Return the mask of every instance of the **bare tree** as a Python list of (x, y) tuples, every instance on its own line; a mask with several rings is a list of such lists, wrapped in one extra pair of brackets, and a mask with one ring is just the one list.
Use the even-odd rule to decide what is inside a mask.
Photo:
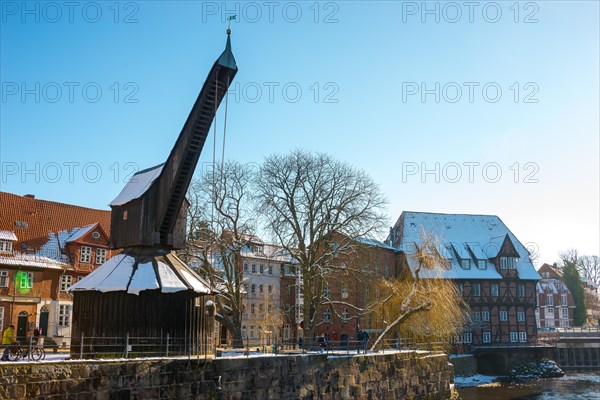
[(251, 166), (233, 162), (227, 162), (204, 175), (190, 186), (188, 197), (190, 204), (188, 211), (189, 238), (185, 256), (188, 260), (195, 260), (200, 273), (220, 292), (216, 297), (217, 311), (217, 320), (228, 329), (235, 345), (242, 346), (242, 331), (241, 326), (245, 292), (243, 285), (243, 271), (241, 267), (241, 251), (249, 236), (254, 233), (255, 222), (249, 203), (250, 188), (254, 172)]
[(382, 332), (373, 343), (372, 350), (376, 349), (385, 337), (392, 333), (397, 333), (402, 337), (411, 337), (426, 340), (432, 337), (447, 339), (452, 337), (463, 328), (468, 321), (468, 307), (452, 280), (442, 278), (442, 272), (446, 267), (447, 260), (436, 250), (440, 247), (435, 245), (436, 239), (427, 233), (422, 231), (420, 243), (415, 245), (415, 251), (405, 255), (414, 259), (416, 267), (413, 271), (400, 279), (390, 281), (382, 280), (380, 286), (382, 295), (381, 308), (376, 308), (383, 315), (374, 317), (386, 321)]
[(386, 202), (377, 184), (364, 172), (356, 169), (325, 154), (313, 154), (298, 150), (286, 155), (274, 155), (267, 158), (261, 168), (256, 181), (256, 197), (258, 209), (274, 239), (295, 259), (303, 280), (303, 314), (305, 334), (311, 335), (318, 321), (317, 317), (323, 304), (324, 277), (343, 267), (338, 262), (339, 255), (351, 252), (357, 237), (372, 236), (380, 232), (387, 220), (383, 211)]
[(583, 279), (590, 283), (592, 283), (597, 286), (600, 286), (600, 257), (593, 255), (591, 256), (583, 256), (579, 258), (577, 266), (580, 274)]

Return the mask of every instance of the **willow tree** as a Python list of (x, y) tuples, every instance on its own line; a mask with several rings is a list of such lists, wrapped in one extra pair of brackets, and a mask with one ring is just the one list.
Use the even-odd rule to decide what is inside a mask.
[[(386, 337), (395, 334), (399, 337), (411, 337), (424, 342), (430, 341), (433, 337), (447, 343), (469, 322), (469, 309), (453, 280), (443, 277), (443, 271), (448, 268), (448, 261), (439, 252), (436, 238), (423, 231), (419, 243), (414, 243), (414, 251), (405, 253), (405, 257), (413, 258), (414, 263), (406, 263), (405, 274), (398, 279), (392, 280), (380, 280), (379, 287), (381, 302), (380, 306), (374, 309), (374, 318), (385, 321), (382, 333), (377, 338), (371, 347), (374, 351)], [(407, 264), (415, 265), (412, 269)]]
[(357, 238), (373, 236), (379, 233), (385, 225), (386, 218), (383, 211), (386, 201), (377, 185), (368, 174), (328, 155), (319, 153), (315, 154), (298, 150), (286, 155), (273, 155), (267, 158), (257, 174), (255, 195), (259, 212), (273, 237), (295, 260), (303, 281), (303, 318), (305, 334), (310, 337), (319, 322), (318, 318), (324, 303), (323, 291), (326, 285), (326, 277), (344, 268), (339, 261), (340, 256), (353, 251)]
[(243, 271), (241, 267), (241, 252), (249, 237), (254, 233), (255, 221), (249, 199), (254, 171), (251, 166), (232, 161), (216, 166), (215, 171), (209, 171), (193, 182), (188, 192), (189, 205), (188, 212), (188, 236), (187, 247), (184, 255), (188, 262), (198, 265), (198, 270), (219, 292), (216, 297), (217, 311), (216, 319), (230, 332), (234, 346), (242, 347), (242, 317), (245, 293), (243, 283)]

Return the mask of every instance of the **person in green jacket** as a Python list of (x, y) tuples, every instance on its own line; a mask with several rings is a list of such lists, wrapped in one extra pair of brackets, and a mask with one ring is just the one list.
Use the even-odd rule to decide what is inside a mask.
[(2, 343), (5, 347), (4, 352), (0, 360), (3, 361), (8, 361), (8, 356), (10, 347), (15, 343), (16, 343), (14, 339), (14, 325), (10, 325), (6, 330), (4, 330), (2, 337)]

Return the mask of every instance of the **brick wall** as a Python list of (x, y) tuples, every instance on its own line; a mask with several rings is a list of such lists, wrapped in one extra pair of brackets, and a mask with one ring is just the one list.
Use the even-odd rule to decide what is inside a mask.
[[(114, 361), (75, 361), (55, 363), (0, 363), (0, 398), (5, 399), (125, 399), (192, 399), (196, 400), (213, 399), (381, 399), (446, 399), (450, 397), (450, 382), (453, 376), (453, 370), (445, 354), (409, 351), (401, 353), (343, 357), (331, 357), (320, 355), (237, 358), (220, 358), (209, 362), (181, 359)], [(216, 381), (220, 375), (220, 387)]]

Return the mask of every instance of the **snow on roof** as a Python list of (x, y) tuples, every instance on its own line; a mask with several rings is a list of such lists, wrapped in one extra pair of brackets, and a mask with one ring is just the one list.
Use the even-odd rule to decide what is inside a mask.
[(60, 270), (67, 269), (73, 269), (70, 265), (50, 258), (38, 255), (32, 254), (15, 253), (13, 256), (0, 256), (0, 265), (4, 265), (39, 268)]
[(14, 232), (5, 230), (0, 230), (0, 240), (12, 241), (16, 241), (18, 240), (17, 237)]
[(128, 292), (132, 294), (139, 295), (140, 292), (144, 290), (151, 290), (160, 288), (155, 272), (153, 268), (152, 262), (138, 264), (137, 270), (130, 282)]
[(155, 180), (159, 177), (162, 171), (164, 164), (160, 164), (160, 165), (141, 171), (133, 175), (130, 180), (115, 199), (108, 205), (112, 206), (120, 206), (143, 195), (150, 187)]
[[(447, 247), (450, 243), (458, 251), (460, 255), (464, 254), (465, 246), (470, 246), (477, 260), (484, 255), (487, 259), (496, 257), (506, 236), (508, 236), (520, 256), (515, 264), (520, 279), (533, 280), (539, 280), (540, 276), (536, 272), (527, 250), (497, 216), (483, 215), (451, 214), (422, 213), (417, 212), (403, 212), (403, 231), (398, 233), (401, 241), (398, 249), (408, 254), (407, 260), (412, 271), (417, 267), (417, 261), (409, 255), (414, 253), (414, 243), (419, 243), (423, 240), (422, 235), (423, 230), (428, 234), (432, 235)], [(492, 263), (486, 262), (486, 269), (478, 269), (475, 261), (469, 254), (470, 264), (470, 269), (463, 269), (457, 260), (449, 259), (450, 269), (446, 269), (441, 272), (442, 277), (453, 279), (501, 279), (501, 275), (496, 271)]]
[(90, 274), (75, 284), (71, 286), (70, 290), (82, 290), (106, 292), (121, 291), (137, 295), (144, 290), (153, 290), (160, 289), (162, 293), (171, 293), (188, 290), (203, 294), (208, 294), (214, 292), (204, 280), (198, 276), (173, 254), (159, 255), (153, 257), (148, 260), (149, 256), (140, 257), (136, 254), (125, 252), (111, 258)]
[(89, 231), (96, 227), (97, 223), (95, 223), (83, 227), (77, 228), (74, 229), (70, 231), (70, 235), (65, 241), (65, 243), (72, 242), (73, 242), (81, 238), (86, 235)]
[(380, 241), (374, 239), (363, 237), (355, 239), (359, 242), (370, 246), (372, 246), (379, 247), (391, 250), (396, 250), (395, 248), (384, 243)]

